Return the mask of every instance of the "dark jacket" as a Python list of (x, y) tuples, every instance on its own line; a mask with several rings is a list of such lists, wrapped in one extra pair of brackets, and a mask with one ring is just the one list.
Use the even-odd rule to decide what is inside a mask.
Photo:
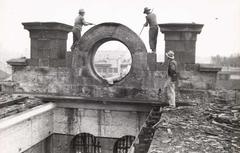
[(177, 81), (177, 62), (175, 60), (171, 60), (169, 63), (168, 68), (168, 76), (171, 77), (171, 81), (174, 81), (172, 82)]

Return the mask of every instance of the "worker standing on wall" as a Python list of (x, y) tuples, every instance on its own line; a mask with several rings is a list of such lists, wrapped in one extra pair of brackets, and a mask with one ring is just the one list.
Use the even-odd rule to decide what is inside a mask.
[(156, 53), (157, 38), (158, 34), (158, 27), (156, 15), (147, 7), (145, 7), (144, 10), (144, 12), (142, 13), (146, 14), (146, 21), (144, 25), (144, 27), (147, 27), (149, 24), (149, 44), (151, 49), (153, 53)]
[(73, 34), (73, 43), (71, 47), (71, 50), (75, 49), (74, 48), (77, 44), (81, 37), (82, 26), (93, 25), (93, 23), (87, 22), (85, 21), (84, 17), (85, 13), (84, 9), (80, 9), (79, 12), (79, 14), (75, 19), (74, 25), (72, 30)]
[(166, 54), (168, 64), (168, 68), (167, 73), (168, 71), (168, 77), (166, 83), (165, 81), (164, 89), (164, 93), (166, 93), (166, 97), (170, 107), (171, 107), (175, 108), (176, 106), (175, 97), (176, 99), (175, 88), (175, 84), (177, 80), (177, 63), (174, 59), (174, 52), (170, 50)]

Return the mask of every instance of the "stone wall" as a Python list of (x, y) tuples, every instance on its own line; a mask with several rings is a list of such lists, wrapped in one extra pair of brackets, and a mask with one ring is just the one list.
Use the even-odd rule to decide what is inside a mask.
[(13, 87), (15, 92), (34, 93), (43, 94), (66, 95), (82, 96), (93, 97), (105, 97), (128, 98), (136, 98), (153, 99), (157, 99), (158, 89), (162, 87), (166, 78), (166, 72), (162, 71), (150, 71), (142, 74), (141, 78), (137, 76), (136, 77), (139, 81), (136, 86), (133, 85), (135, 81), (131, 84), (128, 84), (128, 80), (124, 80), (112, 86), (106, 84), (102, 84), (95, 80), (90, 76), (86, 74), (82, 74), (82, 76), (78, 78), (78, 82), (74, 83), (71, 72), (72, 72), (70, 68), (62, 67), (55, 68), (51, 67), (42, 67), (26, 66), (19, 69), (15, 69), (13, 73), (13, 79), (15, 82), (15, 84), (11, 86)]
[(64, 66), (66, 65), (66, 52), (67, 44), (66, 42), (68, 34), (72, 29), (72, 26), (64, 24), (62, 24), (54, 22), (44, 22), (46, 23), (38, 22), (33, 22), (31, 23), (23, 23), (24, 28), (30, 32), (31, 44), (31, 57), (28, 61), (29, 66), (30, 65), (37, 66), (49, 66), (53, 67)]
[[(203, 27), (203, 25), (202, 24), (188, 23), (170, 23), (166, 24), (159, 24), (160, 29), (163, 34), (164, 32), (165, 46), (165, 53), (169, 51), (170, 50), (174, 51), (175, 55), (175, 59), (178, 63), (179, 65), (186, 64), (195, 64), (196, 48), (197, 33), (198, 34), (200, 34)], [(166, 57), (165, 60), (166, 62)]]
[[(71, 30), (71, 26), (58, 23), (24, 23), (25, 28), (30, 31), (31, 43), (31, 59), (24, 58), (11, 60), (7, 62), (13, 67), (13, 82), (11, 82), (11, 88), (4, 88), (12, 92), (64, 96), (71, 96), (83, 98), (95, 98), (95, 102), (68, 101), (62, 98), (62, 102), (55, 101), (58, 107), (52, 111), (50, 117), (44, 121), (51, 121), (51, 125), (47, 125), (40, 120), (41, 125), (35, 129), (42, 127), (38, 132), (41, 133), (46, 128), (50, 128), (50, 134), (54, 133), (51, 137), (51, 152), (58, 153), (62, 151), (68, 152), (69, 146), (72, 136), (84, 132), (89, 133), (99, 138), (103, 144), (113, 144), (116, 138), (119, 138), (125, 135), (131, 135), (135, 136), (138, 132), (151, 108), (151, 104), (146, 103), (142, 104), (136, 103), (132, 104), (125, 101), (113, 104), (107, 102), (112, 99), (133, 100), (155, 100), (160, 101), (161, 97), (158, 93), (163, 86), (167, 77), (166, 67), (166, 63), (157, 63), (155, 54), (148, 53), (145, 46), (139, 36), (126, 26), (116, 23), (105, 23), (95, 26), (85, 33), (82, 37), (77, 48), (70, 52), (66, 51), (65, 41), (67, 37), (67, 33)], [(129, 50), (132, 56), (132, 66), (128, 75), (124, 78), (112, 84), (107, 83), (105, 80), (98, 76), (93, 67), (93, 58), (98, 47), (104, 43), (111, 40), (116, 40), (122, 42)], [(207, 66), (195, 64), (193, 58), (191, 63), (180, 61), (179, 78), (178, 87), (190, 89), (211, 89), (215, 88), (216, 75), (217, 69)], [(49, 151), (41, 148), (47, 144), (39, 139), (37, 142), (31, 143), (29, 147), (35, 145), (36, 150)], [(99, 104), (97, 100), (99, 97), (109, 99)], [(22, 130), (28, 134), (34, 134), (31, 132)], [(181, 101), (183, 93), (179, 92)], [(22, 146), (20, 151), (25, 151), (27, 147), (22, 150)], [(112, 147), (107, 146), (106, 150)], [(26, 153), (31, 152), (29, 149)], [(195, 43), (194, 39), (191, 43)]]
[(222, 71), (218, 73), (217, 80), (217, 85), (216, 85), (218, 89), (223, 89), (236, 90), (240, 90), (240, 72), (238, 71)]
[[(62, 107), (56, 101), (56, 104), (51, 103), (45, 104), (27, 111), (0, 120), (0, 147), (5, 148), (1, 153), (11, 153), (22, 152), (29, 153), (33, 152), (40, 153), (67, 153), (70, 149), (73, 136), (82, 133), (89, 133), (95, 136), (100, 142), (102, 151), (108, 153), (112, 152), (114, 144), (118, 138), (127, 135), (136, 136), (145, 120), (149, 110), (147, 112), (137, 111), (137, 105), (135, 110), (129, 111), (121, 109), (118, 103), (119, 108), (116, 108), (111, 105), (101, 104), (105, 109), (97, 108), (92, 108), (87, 102), (88, 109), (81, 106), (81, 104), (77, 103), (75, 104), (79, 106), (74, 108)], [(12, 124), (7, 127), (2, 127), (6, 124), (11, 123), (13, 119), (15, 121), (19, 119), (21, 120), (13, 124)], [(107, 107), (111, 107), (113, 109), (108, 109)]]
[[(78, 47), (71, 52), (66, 52), (66, 45), (62, 46), (52, 42), (66, 41), (67, 37), (67, 33), (71, 31), (71, 26), (59, 23), (45, 23), (33, 22), (33, 23), (23, 23), (25, 29), (29, 30), (31, 41), (31, 59), (14, 59), (7, 62), (13, 67), (13, 82), (15, 83), (12, 90), (16, 92), (49, 94), (60, 95), (67, 95), (93, 97), (105, 97), (143, 99), (152, 99), (157, 100), (160, 98), (158, 94), (159, 89), (162, 89), (167, 76), (166, 69), (166, 63), (157, 63), (156, 58), (156, 54), (152, 53), (147, 53), (146, 47), (136, 33), (124, 25), (116, 23), (104, 23), (93, 27), (82, 36)], [(105, 80), (98, 76), (93, 67), (93, 58), (98, 47), (104, 43), (113, 40), (119, 41), (126, 45), (132, 56), (132, 65), (129, 74), (123, 79), (112, 84), (107, 83)], [(201, 65), (194, 63), (195, 59), (193, 59), (193, 62), (179, 61), (179, 87), (183, 88), (200, 89), (211, 89), (215, 88), (216, 76), (217, 69), (209, 67), (203, 71)], [(185, 25), (189, 27), (180, 33), (190, 31), (194, 33), (191, 39), (192, 44), (196, 44), (196, 34), (201, 32), (201, 25), (193, 25), (193, 28), (188, 24)], [(179, 43), (190, 40), (190, 37), (179, 37)], [(190, 52), (195, 52), (195, 45), (191, 48), (185, 48)], [(171, 34), (169, 26), (165, 35)], [(179, 25), (184, 29), (184, 24)], [(173, 30), (177, 33), (176, 26)], [(46, 55), (41, 53), (47, 52)], [(176, 56), (180, 58), (180, 54)], [(173, 47), (177, 44), (172, 44)], [(192, 31), (191, 28), (196, 29)]]
[[(139, 79), (141, 84), (141, 86), (136, 85), (135, 87), (128, 84), (128, 80), (123, 80), (123, 82), (116, 83), (115, 85), (111, 86), (104, 84), (98, 82), (89, 76), (85, 74), (78, 78), (79, 82), (73, 83), (72, 71), (70, 68), (62, 67), (55, 68), (53, 67), (42, 67), (26, 66), (19, 69), (15, 69), (13, 73), (13, 80), (17, 83), (11, 87), (13, 87), (15, 92), (23, 92), (43, 94), (64, 95), (84, 96), (89, 97), (106, 97), (125, 98), (154, 99), (158, 99), (158, 89), (161, 88), (162, 89), (167, 76), (166, 71), (161, 70), (151, 71), (145, 71)], [(179, 72), (178, 88), (201, 89), (214, 89), (216, 85), (216, 72), (199, 71), (200, 65), (196, 64), (192, 66), (195, 68), (185, 68), (185, 70)]]
[[(112, 153), (114, 145), (117, 139), (123, 136), (128, 135), (136, 136), (144, 122), (148, 113), (132, 111), (123, 111), (103, 109), (95, 109), (67, 108), (63, 108), (57, 104), (58, 107), (51, 112), (52, 116), (44, 119), (47, 121), (50, 120), (52, 125), (48, 125), (42, 124), (47, 128), (51, 127), (52, 129), (49, 136), (45, 139), (37, 139), (40, 141), (33, 143), (23, 150), (21, 150), (25, 153), (37, 152), (35, 153), (70, 153), (72, 146), (72, 141), (74, 136), (80, 133), (89, 133), (95, 136), (100, 143), (102, 152), (108, 153)], [(37, 131), (24, 131), (31, 135), (38, 135), (41, 133), (43, 133), (45, 128), (37, 129)], [(25, 136), (21, 138), (31, 140)], [(48, 116), (48, 113), (45, 113), (44, 116)], [(41, 117), (40, 115), (35, 118)], [(43, 122), (39, 122), (40, 125)], [(10, 138), (14, 138), (11, 135)]]
[(220, 69), (219, 67), (211, 66), (213, 65), (195, 64), (186, 64), (183, 69), (183, 70), (179, 72), (179, 77), (178, 86), (179, 88), (194, 89), (204, 89), (206, 90), (211, 89), (215, 89), (216, 87), (217, 73)]
[(131, 135), (135, 136), (139, 132), (140, 128), (144, 122), (146, 117), (147, 113), (130, 111), (123, 111), (109, 110), (105, 109), (103, 110), (89, 109), (67, 108), (58, 108), (54, 110), (54, 133), (68, 134), (75, 135), (79, 133), (89, 133), (99, 137), (106, 137), (117, 138), (121, 137), (125, 135)]
[(30, 148), (23, 152), (24, 153), (53, 153), (52, 150), (53, 150), (52, 147), (53, 146), (52, 135), (49, 136), (45, 139), (30, 147)]
[[(55, 133), (33, 146), (27, 150), (22, 153), (71, 153), (72, 145), (71, 143), (73, 138), (74, 138), (74, 135), (66, 135)], [(96, 137), (98, 138), (96, 139), (100, 142), (101, 146), (101, 151), (104, 153), (112, 153), (113, 151), (113, 147), (117, 139), (113, 138)]]
[[(46, 138), (53, 133), (53, 111), (51, 110), (45, 112), (37, 115), (32, 115), (42, 109), (46, 110), (48, 108), (43, 108), (52, 104), (45, 104), (47, 105), (40, 106), (29, 110), (0, 120), (0, 141), (1, 153), (13, 153), (22, 152), (28, 149)], [(2, 127), (15, 122), (17, 123), (6, 127)], [(24, 121), (23, 118), (27, 116), (29, 116)], [(23, 120), (21, 121), (17, 122), (19, 121), (17, 120)], [(37, 148), (40, 149), (42, 148)]]

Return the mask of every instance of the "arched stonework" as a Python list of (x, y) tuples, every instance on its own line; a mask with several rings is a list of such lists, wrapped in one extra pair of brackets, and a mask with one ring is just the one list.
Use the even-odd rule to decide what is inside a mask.
[(121, 24), (117, 23), (103, 23), (93, 27), (89, 30), (82, 36), (80, 40), (79, 45), (73, 52), (73, 60), (72, 64), (73, 68), (77, 69), (81, 68), (80, 69), (94, 77), (95, 79), (103, 82), (96, 74), (96, 73), (93, 67), (93, 59), (96, 52), (99, 47), (104, 43), (109, 41), (114, 40), (118, 41), (124, 44), (129, 50), (131, 54), (132, 58), (132, 64), (131, 69), (127, 77), (133, 76), (137, 77), (135, 76), (141, 77), (143, 72), (141, 71), (146, 70), (147, 70), (147, 51), (145, 46), (143, 42), (139, 36), (137, 34), (127, 27)]
[(80, 153), (78, 152), (87, 153), (100, 153), (101, 151), (101, 147), (100, 143), (97, 138), (93, 135), (89, 133), (81, 133), (75, 136), (74, 137), (72, 141), (72, 145), (70, 149), (71, 151), (71, 153)]
[(135, 137), (130, 135), (125, 135), (127, 136), (124, 136), (118, 139), (115, 143), (113, 149), (113, 153), (119, 153), (119, 152), (123, 153), (128, 152), (131, 146), (135, 139)]

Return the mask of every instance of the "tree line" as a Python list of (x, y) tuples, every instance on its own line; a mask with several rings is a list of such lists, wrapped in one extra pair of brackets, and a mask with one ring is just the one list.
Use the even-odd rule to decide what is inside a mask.
[(222, 56), (218, 55), (214, 56), (211, 57), (211, 63), (215, 65), (229, 67), (240, 67), (240, 53), (236, 53), (238, 54), (233, 54), (228, 57), (224, 56)]

